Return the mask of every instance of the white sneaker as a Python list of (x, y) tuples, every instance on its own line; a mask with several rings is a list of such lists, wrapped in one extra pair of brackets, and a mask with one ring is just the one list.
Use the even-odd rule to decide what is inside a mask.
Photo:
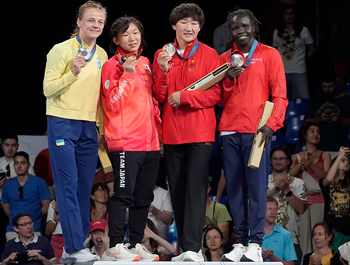
[(222, 261), (240, 262), (243, 255), (245, 251), (245, 247), (241, 244), (233, 244), (233, 250), (231, 252), (227, 253), (222, 256)]
[(204, 260), (203, 255), (201, 250), (200, 249), (198, 253), (193, 251), (186, 251), (186, 253), (185, 253), (183, 261), (187, 261), (200, 262), (204, 262)]
[(184, 257), (186, 253), (187, 252), (184, 252), (180, 254), (181, 255), (176, 256), (171, 259), (172, 263), (174, 261), (175, 262), (179, 262), (184, 261)]
[(254, 243), (250, 243), (246, 250), (241, 259), (241, 261), (256, 262), (263, 262), (262, 254), (262, 250), (260, 246), (258, 244)]
[(159, 261), (159, 256), (155, 254), (150, 253), (144, 246), (138, 243), (139, 244), (136, 244), (135, 248), (129, 250), (133, 253), (139, 255), (141, 261)]
[(105, 257), (109, 260), (122, 261), (138, 261), (140, 260), (140, 256), (131, 252), (128, 248), (129, 244), (116, 244), (116, 246), (108, 249), (106, 252), (107, 257)]
[(68, 254), (65, 250), (65, 248), (63, 248), (63, 252), (62, 255), (60, 259), (60, 263), (63, 264), (70, 264), (76, 262), (76, 258), (71, 258), (70, 254)]
[(80, 262), (97, 261), (99, 257), (91, 253), (87, 250), (86, 249), (82, 249), (82, 250), (74, 252), (70, 254), (66, 253), (65, 249), (60, 260), (61, 263), (64, 264), (68, 264), (76, 262)]

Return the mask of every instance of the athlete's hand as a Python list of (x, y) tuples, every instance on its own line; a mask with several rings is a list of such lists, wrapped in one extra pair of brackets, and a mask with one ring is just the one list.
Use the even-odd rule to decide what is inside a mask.
[(75, 58), (74, 58), (72, 62), (72, 72), (75, 77), (80, 73), (82, 68), (86, 66), (86, 61), (84, 57), (80, 56), (79, 56)]
[(261, 132), (262, 133), (262, 137), (261, 141), (259, 145), (259, 148), (265, 141), (264, 148), (268, 143), (273, 134), (273, 130), (267, 125), (266, 124), (256, 131), (259, 133)]
[(172, 93), (172, 95), (168, 98), (169, 104), (173, 107), (178, 107), (182, 104), (180, 104), (181, 96), (181, 91), (177, 91), (177, 92)]
[(157, 61), (158, 65), (163, 73), (166, 74), (168, 71), (168, 62), (172, 59), (172, 55), (171, 57), (167, 52), (160, 52), (158, 56)]
[(232, 81), (235, 81), (236, 77), (244, 71), (245, 70), (241, 67), (236, 65), (231, 66), (228, 70), (227, 73), (228, 78)]
[(132, 56), (131, 56), (127, 58), (123, 65), (123, 67), (126, 72), (135, 73), (135, 68), (137, 64), (137, 62), (136, 57)]

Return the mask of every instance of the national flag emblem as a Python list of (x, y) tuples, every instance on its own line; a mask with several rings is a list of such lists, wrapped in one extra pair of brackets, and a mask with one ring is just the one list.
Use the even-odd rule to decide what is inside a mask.
[(65, 145), (65, 143), (63, 139), (59, 139), (61, 140), (56, 140), (56, 146), (60, 146)]

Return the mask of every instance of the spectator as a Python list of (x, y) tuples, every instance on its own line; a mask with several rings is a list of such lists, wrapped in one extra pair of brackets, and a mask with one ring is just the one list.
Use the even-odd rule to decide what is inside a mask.
[(47, 237), (51, 237), (50, 242), (55, 254), (57, 263), (59, 263), (61, 257), (63, 252), (64, 242), (64, 240), (61, 225), (59, 216), (57, 203), (56, 201), (52, 201), (49, 206), (47, 217), (46, 229), (45, 229)]
[(284, 8), (283, 15), (277, 29), (276, 28), (273, 34), (273, 46), (277, 48), (282, 57), (286, 75), (287, 89), (287, 98), (309, 98), (308, 84), (306, 72), (306, 61), (305, 63), (306, 46), (309, 50), (308, 55), (309, 57), (315, 50), (314, 42), (308, 29), (301, 24), (297, 17), (295, 7), (289, 5)]
[(108, 212), (109, 191), (108, 186), (104, 183), (98, 183), (94, 185), (93, 185), (91, 193), (91, 221), (99, 220), (103, 220), (106, 221), (107, 212)]
[(221, 258), (223, 254), (223, 234), (219, 228), (214, 226), (213, 226), (206, 229), (203, 238), (203, 245), (205, 250), (204, 253), (205, 256), (207, 261), (221, 261)]
[(293, 244), (293, 240), (291, 235), (288, 231), (281, 227), (276, 223), (277, 215), (278, 203), (273, 197), (268, 197), (267, 200), (266, 219), (264, 229), (265, 234), (262, 246), (263, 250), (262, 253), (264, 261), (281, 262), (285, 265), (294, 265), (294, 261), (298, 259), (297, 258)]
[(96, 220), (91, 222), (90, 227), (90, 233), (88, 238), (86, 242), (87, 242), (91, 239), (93, 242), (94, 246), (90, 250), (92, 254), (97, 255), (100, 259), (101, 260), (110, 260), (108, 256), (106, 254), (109, 247), (109, 240), (106, 222), (102, 220)]
[(144, 232), (144, 237), (142, 241), (142, 245), (146, 248), (148, 252), (159, 255), (161, 257), (168, 255), (173, 255), (176, 251), (175, 247), (166, 240), (162, 238), (158, 235), (158, 233), (157, 229), (151, 219), (148, 219), (147, 222)]
[[(41, 235), (40, 231), (41, 225), (41, 216), (47, 213), (50, 200), (50, 195), (49, 190), (44, 180), (28, 173), (30, 165), (29, 156), (26, 152), (21, 151), (14, 154), (13, 158), (14, 160), (14, 166), (17, 176), (16, 178), (9, 180), (3, 188), (2, 203), (5, 212), (12, 220), (17, 214), (25, 212), (32, 217), (34, 224), (34, 233)], [(16, 234), (11, 222), (10, 222), (7, 228), (6, 239), (9, 240), (15, 238)]]
[(47, 238), (39, 236), (33, 233), (33, 220), (29, 214), (20, 213), (13, 217), (12, 221), (12, 225), (17, 234), (17, 236), (6, 243), (5, 248), (2, 254), (1, 259), (3, 265), (7, 265), (13, 263), (25, 265), (27, 264), (34, 265), (52, 265), (56, 259), (52, 248)]
[(167, 240), (167, 226), (173, 224), (173, 210), (169, 191), (157, 186), (153, 189), (154, 198), (149, 208), (148, 218), (152, 221), (157, 229), (159, 236), (166, 240)]
[(320, 186), (325, 200), (324, 209), (325, 221), (330, 229), (332, 229), (334, 234), (334, 241), (331, 247), (333, 250), (337, 250), (339, 246), (349, 241), (350, 241), (350, 182), (349, 159), (350, 151), (348, 147), (341, 147), (338, 156), (335, 158), (326, 178), (320, 180)]
[(339, 247), (340, 259), (340, 260), (343, 265), (347, 265), (349, 264), (350, 256), (350, 242), (348, 242), (344, 244)]
[(98, 183), (105, 183), (107, 186), (109, 190), (109, 197), (111, 197), (113, 195), (114, 191), (114, 181), (115, 179), (113, 171), (106, 173), (105, 172), (102, 165), (100, 161), (100, 159), (98, 159), (97, 164), (96, 171), (93, 184), (94, 185)]
[(302, 178), (306, 186), (307, 194), (308, 198), (307, 199), (308, 208), (301, 217), (300, 237), (299, 242), (303, 253), (311, 252), (315, 247), (311, 240), (310, 236), (312, 228), (316, 223), (323, 221), (324, 215), (324, 200), (318, 183), (320, 179), (325, 178), (330, 167), (331, 159), (329, 153), (321, 151), (317, 147), (320, 141), (321, 135), (319, 126), (315, 123), (306, 123), (300, 131), (299, 141), (301, 145), (305, 145), (305, 149), (299, 153), (292, 156), (292, 163), (290, 171), (289, 170), (290, 175)]
[(223, 235), (222, 241), (223, 240), (224, 245), (226, 244), (229, 238), (229, 226), (232, 221), (232, 220), (226, 206), (220, 203), (212, 201), (209, 198), (209, 194), (211, 190), (211, 186), (209, 184), (207, 192), (206, 213), (206, 218), (207, 222), (206, 225), (209, 226), (213, 226), (218, 227), (221, 231)]
[(345, 93), (341, 93), (340, 89), (337, 89), (336, 82), (336, 76), (334, 75), (328, 75), (322, 76), (322, 89), (316, 98), (310, 100), (310, 103), (305, 118), (305, 122), (314, 122), (319, 124), (320, 129), (322, 132), (322, 137), (319, 144), (319, 148), (322, 150), (331, 151), (338, 151), (340, 146), (348, 146), (348, 130), (350, 126), (350, 95)]
[(300, 215), (304, 213), (307, 207), (307, 196), (306, 187), (304, 181), (293, 176), (288, 173), (290, 169), (292, 159), (291, 158), (291, 154), (286, 146), (277, 146), (271, 151), (270, 156), (271, 164), (273, 172), (268, 176), (268, 196), (271, 196), (276, 199), (278, 203), (277, 218), (277, 224), (283, 228), (287, 229), (291, 233), (295, 249), (298, 259), (295, 263), (300, 264), (302, 257), (302, 252), (299, 244), (300, 228), (300, 221), (301, 223)]
[(305, 254), (303, 260), (303, 265), (341, 265), (340, 260), (339, 253), (331, 249), (329, 245), (333, 244), (334, 236), (333, 232), (329, 229), (326, 223), (322, 222), (315, 224), (312, 231), (312, 237), (314, 242), (316, 246), (316, 250), (311, 253)]

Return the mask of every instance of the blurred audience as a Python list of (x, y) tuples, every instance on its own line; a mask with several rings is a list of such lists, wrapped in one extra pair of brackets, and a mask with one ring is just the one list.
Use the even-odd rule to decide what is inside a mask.
[[(286, 75), (287, 89), (287, 98), (309, 98), (308, 83), (306, 72), (306, 68), (305, 55), (310, 56), (315, 52), (315, 47), (313, 39), (309, 31), (300, 21), (296, 13), (296, 8), (292, 5), (287, 5), (284, 9), (280, 23), (273, 33), (273, 46), (277, 48), (282, 57)], [(306, 48), (308, 48), (308, 53), (306, 53)]]
[(154, 198), (149, 208), (148, 218), (152, 221), (157, 229), (159, 236), (166, 240), (167, 238), (167, 227), (173, 223), (173, 210), (169, 191), (157, 186), (153, 189)]
[(223, 253), (223, 234), (219, 228), (215, 226), (211, 226), (206, 229), (204, 234), (203, 236), (203, 240), (204, 254), (207, 261), (221, 261), (221, 260)]
[(226, 244), (230, 236), (229, 231), (230, 231), (229, 226), (232, 222), (231, 216), (230, 215), (225, 205), (222, 204), (215, 201), (215, 202), (210, 200), (209, 198), (209, 194), (211, 190), (211, 186), (209, 183), (207, 191), (206, 214), (205, 212), (206, 216), (205, 220), (206, 222), (204, 229), (204, 230), (208, 227), (213, 226), (218, 227), (221, 231), (223, 235), (222, 241), (223, 239), (223, 241), (224, 246)]
[(317, 97), (311, 99), (309, 105), (305, 118), (305, 123), (310, 122), (317, 122), (322, 132), (322, 137), (319, 144), (319, 149), (327, 151), (338, 151), (340, 146), (348, 146), (349, 142), (348, 135), (350, 124), (350, 95), (341, 91), (341, 89), (337, 88), (336, 75), (322, 75), (322, 88)]
[(320, 186), (325, 199), (324, 212), (325, 217), (324, 219), (330, 229), (332, 229), (334, 234), (334, 241), (331, 247), (333, 250), (337, 250), (339, 246), (349, 241), (350, 241), (350, 180), (349, 161), (350, 149), (347, 147), (341, 147), (338, 156), (334, 159), (331, 167), (327, 174), (326, 178), (320, 180)]
[[(31, 175), (28, 171), (30, 166), (29, 155), (25, 152), (21, 151), (14, 154), (13, 158), (14, 162), (14, 166), (17, 177), (9, 180), (5, 185), (3, 189), (2, 200), (2, 205), (7, 216), (12, 219), (18, 214), (23, 212), (28, 214), (32, 217), (34, 224), (34, 231), (40, 235), (42, 215), (47, 213), (50, 200), (50, 195), (48, 187), (43, 179)], [(15, 238), (17, 235), (11, 221), (7, 227), (6, 238), (8, 240)]]
[(5, 248), (1, 256), (1, 260), (3, 265), (13, 264), (34, 265), (50, 265), (55, 264), (56, 259), (52, 248), (47, 238), (34, 234), (33, 220), (29, 214), (20, 213), (12, 218), (12, 226), (17, 234), (14, 239), (12, 239), (6, 243)]
[(344, 244), (339, 247), (340, 259), (340, 260), (343, 265), (349, 265), (350, 255), (350, 242), (348, 242)]
[(109, 190), (106, 183), (98, 183), (94, 185), (93, 186), (91, 192), (91, 205), (90, 203), (91, 209), (91, 221), (99, 220), (103, 220), (106, 221), (106, 217), (108, 212), (109, 192)]
[(294, 265), (294, 263), (297, 259), (296, 253), (293, 244), (293, 240), (291, 234), (286, 230), (280, 226), (276, 222), (277, 216), (278, 202), (272, 197), (268, 197), (267, 199), (266, 218), (264, 228), (264, 232), (265, 234), (262, 245), (262, 255), (264, 261), (281, 262), (285, 265)]
[(107, 226), (105, 221), (101, 220), (95, 220), (90, 223), (90, 233), (88, 238), (85, 242), (92, 240), (93, 244), (93, 246), (90, 250), (91, 253), (96, 255), (98, 256), (100, 260), (110, 260), (108, 254), (107, 256), (107, 251), (109, 247), (109, 240)]
[(341, 265), (339, 254), (339, 252), (335, 251), (330, 248), (330, 245), (333, 244), (334, 236), (333, 232), (329, 229), (326, 223), (322, 222), (315, 224), (312, 231), (312, 238), (315, 243), (316, 247), (315, 251), (304, 255), (303, 261), (303, 265)]
[(46, 227), (45, 231), (47, 236), (50, 238), (50, 242), (55, 254), (57, 263), (59, 263), (61, 257), (63, 252), (64, 242), (64, 240), (60, 221), (57, 203), (55, 200), (50, 203), (48, 211), (46, 223)]
[(292, 236), (295, 250), (298, 259), (294, 264), (300, 264), (302, 257), (302, 253), (299, 242), (300, 232), (300, 226), (301, 222), (300, 215), (304, 213), (307, 207), (307, 196), (306, 187), (304, 181), (289, 174), (292, 158), (291, 160), (291, 155), (287, 146), (276, 146), (270, 153), (271, 166), (273, 171), (269, 176), (268, 181), (268, 196), (271, 196), (276, 199), (278, 203), (277, 216), (276, 220), (278, 225), (288, 230)]
[(174, 255), (176, 251), (175, 247), (166, 240), (159, 236), (158, 233), (157, 229), (151, 219), (148, 219), (147, 222), (144, 232), (144, 237), (142, 241), (142, 244), (144, 248), (146, 248), (149, 253), (157, 254), (158, 255), (162, 258), (162, 257), (170, 255)]
[(310, 236), (312, 228), (316, 223), (323, 221), (324, 217), (324, 199), (319, 184), (319, 180), (326, 177), (328, 170), (329, 170), (331, 161), (330, 154), (317, 148), (321, 138), (321, 132), (318, 124), (314, 123), (307, 123), (301, 128), (299, 139), (300, 145), (304, 147), (305, 149), (299, 153), (292, 156), (292, 164), (289, 173), (293, 176), (300, 178), (304, 181), (307, 192), (307, 201), (308, 207), (301, 217), (300, 235), (299, 242), (303, 253), (308, 253), (315, 249), (315, 246), (312, 242)]
[(109, 197), (111, 197), (113, 195), (114, 191), (114, 181), (115, 179), (113, 171), (106, 173), (105, 172), (102, 165), (100, 161), (100, 159), (98, 159), (97, 163), (95, 176), (94, 178), (93, 185), (100, 183), (105, 183), (107, 186), (109, 190)]

